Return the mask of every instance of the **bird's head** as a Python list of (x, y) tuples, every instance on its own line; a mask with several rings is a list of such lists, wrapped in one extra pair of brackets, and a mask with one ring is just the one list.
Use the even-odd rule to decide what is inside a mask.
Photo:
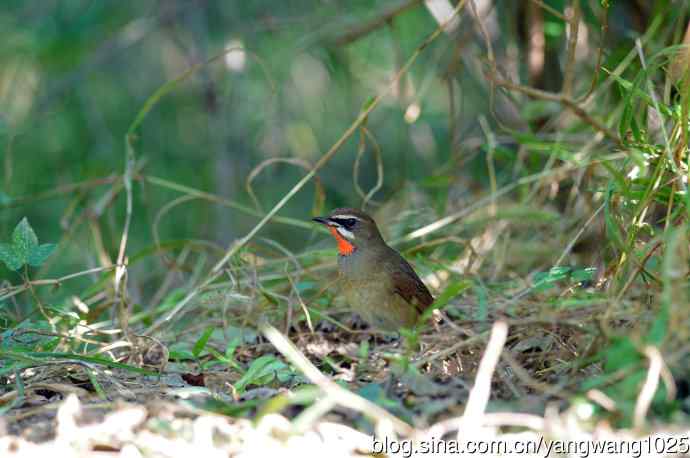
[(349, 255), (360, 249), (363, 249), (383, 243), (382, 237), (373, 218), (361, 210), (350, 208), (338, 208), (331, 212), (329, 216), (313, 218), (313, 221), (320, 223), (326, 226), (337, 241), (339, 254), (345, 256)]

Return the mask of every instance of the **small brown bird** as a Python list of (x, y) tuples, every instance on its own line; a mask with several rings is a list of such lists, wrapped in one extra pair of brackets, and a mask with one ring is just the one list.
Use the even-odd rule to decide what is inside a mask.
[(359, 210), (351, 208), (340, 208), (333, 211), (329, 216), (313, 218), (316, 222), (326, 225), (336, 240), (339, 253), (338, 258), (339, 280), (342, 291), (348, 303), (368, 324), (385, 331), (398, 332), (401, 327), (411, 328), (416, 324), (420, 315), (431, 305), (434, 299), (424, 284), (407, 261), (396, 251), (385, 243), (375, 222), (370, 216)]

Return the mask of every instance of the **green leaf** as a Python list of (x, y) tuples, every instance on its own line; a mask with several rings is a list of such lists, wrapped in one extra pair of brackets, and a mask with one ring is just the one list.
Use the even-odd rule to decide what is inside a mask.
[(447, 305), (450, 300), (458, 296), (464, 291), (472, 286), (472, 282), (468, 280), (461, 280), (449, 284), (444, 290), (435, 300), (432, 305), (425, 310), (419, 320), (420, 323), (428, 319), (432, 316), (434, 310), (441, 309)]
[(226, 364), (241, 373), (244, 373), (244, 369), (239, 363), (235, 361), (232, 355), (224, 355), (219, 352), (210, 346), (208, 349), (208, 353), (212, 355), (216, 360), (209, 362), (216, 363)]
[[(279, 370), (286, 368), (287, 366), (284, 362), (278, 359), (273, 355), (264, 355), (254, 360), (246, 372), (235, 385), (235, 387), (238, 391), (242, 391), (249, 385), (255, 383), (268, 375), (272, 376)], [(268, 381), (262, 380), (266, 383)]]
[(200, 338), (195, 342), (192, 352), (194, 357), (198, 357), (201, 353), (205, 347), (214, 330), (214, 326), (208, 326), (205, 330)]
[(472, 286), (472, 282), (468, 280), (461, 280), (449, 284), (434, 302), (434, 308), (441, 308), (445, 306), (450, 300), (456, 297), (466, 290)]
[(639, 364), (642, 358), (639, 352), (630, 338), (626, 337), (615, 337), (610, 340), (611, 344), (603, 352), (603, 368), (606, 373), (612, 374), (622, 369), (632, 365)]
[(571, 280), (574, 282), (585, 282), (592, 281), (596, 273), (597, 269), (596, 267), (586, 267), (588, 268), (574, 270), (571, 275)]
[(27, 218), (25, 216), (17, 225), (13, 231), (11, 244), (0, 244), (0, 260), (4, 262), (11, 270), (18, 270), (26, 264), (33, 266), (40, 266), (52, 253), (57, 245), (53, 244), (44, 244), (39, 246), (38, 239)]
[(537, 291), (542, 292), (554, 286), (559, 281), (567, 278), (571, 269), (568, 267), (553, 267), (547, 272), (539, 272), (534, 275), (534, 290)]
[(55, 250), (56, 246), (55, 244), (43, 244), (36, 247), (31, 251), (27, 260), (28, 264), (35, 267), (42, 265), (45, 261), (52, 253)]
[(225, 358), (232, 359), (237, 348), (242, 342), (242, 338), (241, 337), (236, 335), (237, 336), (232, 337), (228, 343), (226, 347)]
[(194, 360), (195, 358), (193, 354), (187, 350), (183, 349), (179, 349), (181, 350), (170, 350), (169, 353), (169, 358), (170, 360), (181, 361)]
[(24, 264), (20, 258), (16, 255), (11, 245), (3, 243), (0, 243), (0, 261), (4, 262), (9, 269), (16, 271), (20, 269)]
[(21, 260), (22, 264), (26, 263), (30, 254), (38, 245), (38, 239), (35, 233), (31, 227), (26, 217), (25, 216), (15, 228), (12, 235), (12, 247), (16, 256)]

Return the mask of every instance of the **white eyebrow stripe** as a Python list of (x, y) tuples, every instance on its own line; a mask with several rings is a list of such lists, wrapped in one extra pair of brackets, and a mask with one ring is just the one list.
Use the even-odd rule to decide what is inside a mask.
[(345, 214), (339, 214), (331, 217), (331, 219), (337, 220), (340, 219), (355, 219), (360, 221), (363, 220), (359, 217), (353, 215)]

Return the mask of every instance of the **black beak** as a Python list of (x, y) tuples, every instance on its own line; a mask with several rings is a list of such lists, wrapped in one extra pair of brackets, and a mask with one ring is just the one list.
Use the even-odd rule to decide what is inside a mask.
[(316, 217), (311, 220), (325, 225), (330, 225), (328, 218), (324, 217)]
[(319, 223), (329, 227), (338, 227), (341, 225), (329, 217), (316, 217), (311, 220)]

